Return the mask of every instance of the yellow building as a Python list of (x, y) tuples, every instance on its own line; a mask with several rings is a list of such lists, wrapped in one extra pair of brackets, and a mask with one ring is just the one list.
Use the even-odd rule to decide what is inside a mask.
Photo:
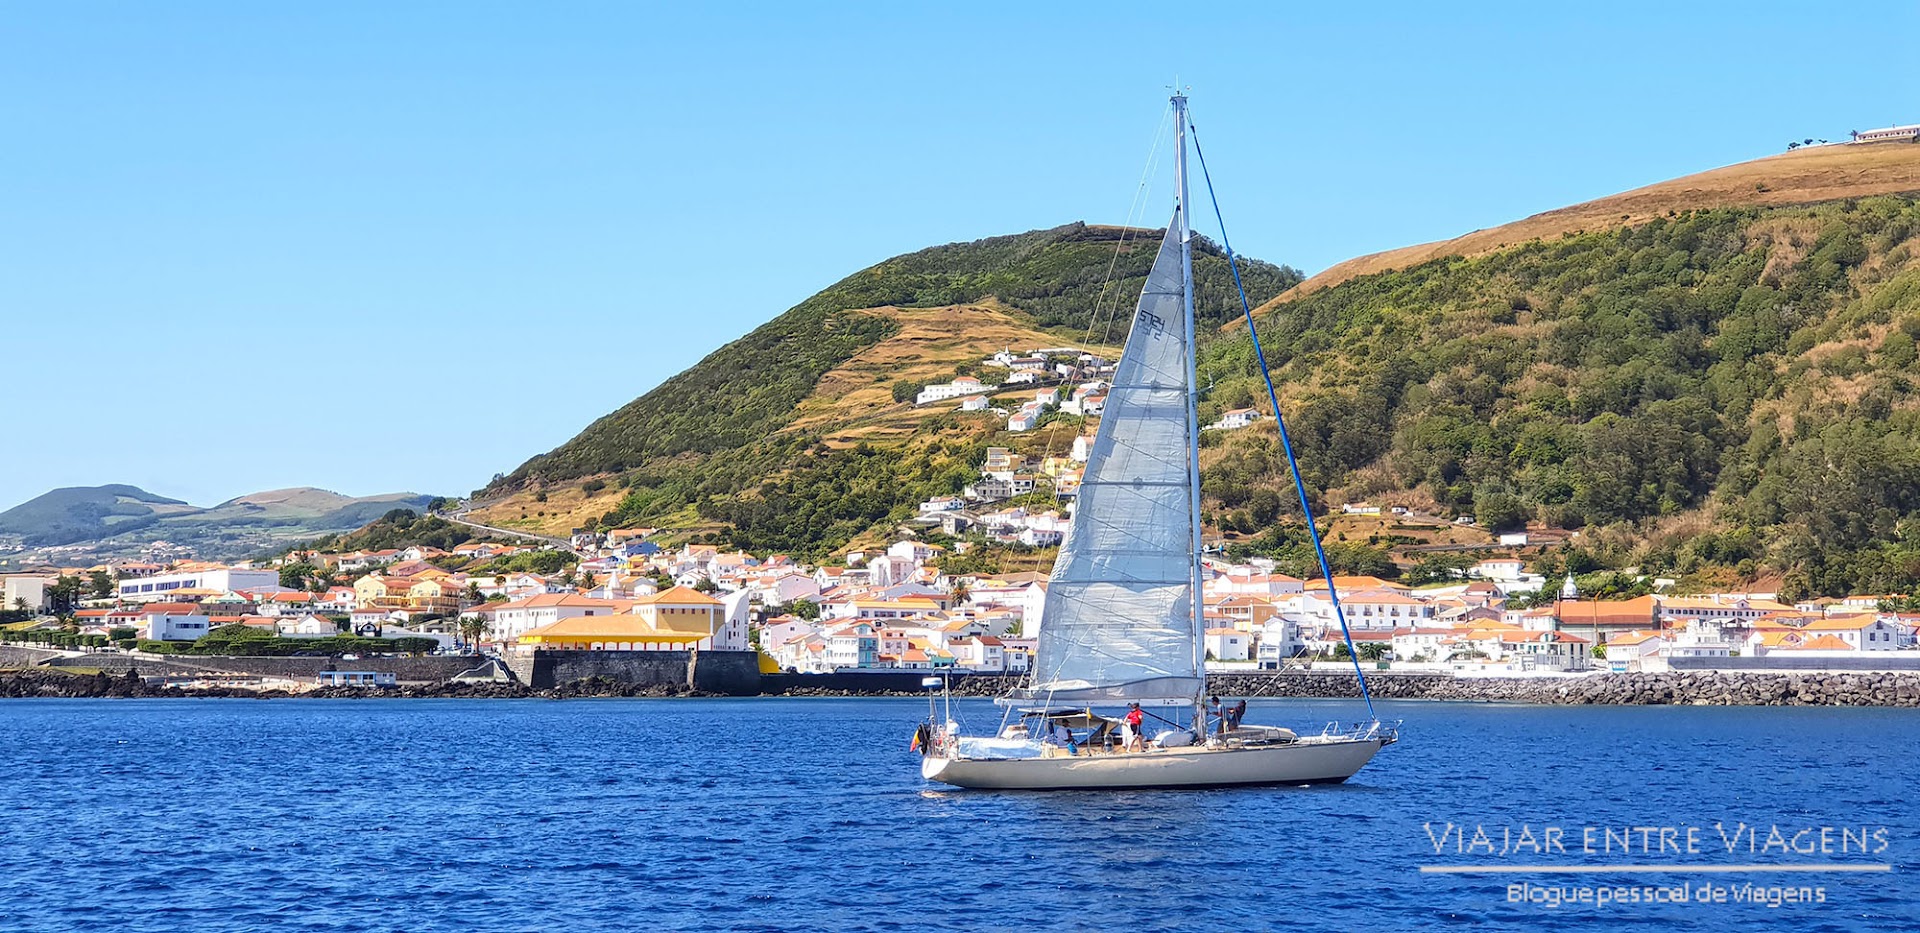
[(369, 574), (355, 581), (353, 586), (356, 596), (356, 605), (362, 608), (406, 608), (408, 594), (413, 581), (396, 578), (388, 578), (378, 574)]
[(636, 600), (630, 611), (606, 615), (590, 615), (567, 618), (528, 631), (519, 637), (519, 645), (542, 649), (643, 651), (648, 650), (681, 650), (711, 647), (712, 640), (725, 623), (724, 606), (720, 600), (686, 587), (676, 587)]
[(460, 611), (460, 599), (465, 587), (444, 576), (439, 578), (430, 579), (412, 578), (416, 581), (407, 591), (407, 604), (409, 608), (435, 613), (452, 614)]

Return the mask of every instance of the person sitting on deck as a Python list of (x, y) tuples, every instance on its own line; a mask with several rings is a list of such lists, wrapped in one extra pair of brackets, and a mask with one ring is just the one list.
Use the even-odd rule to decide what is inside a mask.
[(1046, 730), (1043, 744), (1057, 748), (1064, 747), (1073, 755), (1077, 755), (1077, 750), (1071, 730), (1063, 723), (1055, 722)]

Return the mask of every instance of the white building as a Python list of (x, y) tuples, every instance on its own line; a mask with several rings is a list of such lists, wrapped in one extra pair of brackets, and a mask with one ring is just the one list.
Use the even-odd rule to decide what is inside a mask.
[(173, 591), (184, 589), (203, 589), (227, 592), (279, 587), (278, 571), (230, 568), (220, 568), (200, 571), (169, 573), (122, 581), (119, 585), (119, 596), (123, 601), (148, 602), (168, 599)]
[(1308, 646), (1299, 621), (1279, 615), (1264, 624), (1256, 651), (1256, 659), (1261, 669), (1278, 669), (1284, 660), (1301, 654)]
[(1920, 124), (1915, 124), (1862, 131), (1852, 132), (1852, 142), (1861, 143), (1895, 140), (1920, 140)]
[(1234, 430), (1244, 428), (1251, 425), (1262, 417), (1261, 413), (1255, 408), (1244, 408), (1231, 410), (1224, 412), (1219, 422), (1209, 426), (1217, 430)]
[(572, 594), (543, 594), (499, 604), (494, 608), (494, 619), (491, 635), (497, 641), (510, 644), (517, 640), (518, 636), (536, 628), (565, 619), (587, 616), (612, 615), (626, 608), (622, 603), (610, 600), (600, 600)]
[(203, 615), (191, 615), (153, 614), (148, 617), (147, 636), (150, 640), (165, 641), (194, 641), (208, 634), (211, 628), (210, 617)]
[(341, 634), (338, 625), (330, 619), (310, 614), (295, 618), (283, 617), (276, 622), (276, 630), (281, 637), (303, 638), (331, 637)]
[(1251, 660), (1251, 636), (1247, 633), (1231, 627), (1207, 628), (1204, 641), (1205, 650), (1212, 660), (1223, 662), (1243, 662)]
[(0, 586), (0, 595), (5, 599), (0, 604), (0, 609), (11, 610), (19, 608), (23, 605), (28, 609), (37, 612), (47, 608), (46, 590), (50, 579), (43, 576), (33, 575), (7, 575), (4, 579), (4, 584)]
[(979, 379), (968, 376), (955, 377), (952, 383), (929, 385), (921, 389), (915, 400), (915, 405), (922, 405), (954, 398), (959, 398), (981, 394), (986, 387)]

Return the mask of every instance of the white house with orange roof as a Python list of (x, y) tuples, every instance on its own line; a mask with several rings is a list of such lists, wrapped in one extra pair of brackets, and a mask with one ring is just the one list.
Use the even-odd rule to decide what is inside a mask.
[(1390, 643), (1393, 657), (1401, 661), (1427, 661), (1436, 662), (1445, 660), (1450, 652), (1449, 642), (1457, 632), (1453, 628), (1433, 627), (1410, 627), (1394, 629)]
[(1658, 666), (1658, 661), (1667, 645), (1664, 635), (1657, 631), (1637, 630), (1606, 635), (1604, 664), (1609, 669), (1616, 672), (1635, 671)]
[(1507, 659), (1510, 667), (1520, 670), (1540, 670), (1563, 671), (1583, 670), (1590, 667), (1590, 649), (1592, 644), (1589, 640), (1565, 631), (1507, 633), (1501, 639), (1501, 652)]
[(1219, 594), (1247, 594), (1261, 596), (1286, 596), (1302, 594), (1305, 590), (1305, 582), (1298, 578), (1257, 566), (1227, 565), (1207, 582), (1207, 588)]
[(1262, 596), (1247, 594), (1235, 594), (1222, 597), (1216, 596), (1206, 598), (1206, 610), (1209, 615), (1217, 615), (1230, 621), (1229, 626), (1250, 634), (1260, 631), (1268, 621), (1280, 615), (1280, 608), (1271, 600)]
[(1808, 636), (1830, 635), (1846, 646), (1846, 651), (1861, 652), (1898, 650), (1904, 641), (1903, 633), (1897, 625), (1883, 620), (1876, 613), (1865, 612), (1851, 615), (1837, 615), (1815, 620), (1802, 627), (1799, 631)]
[[(1375, 589), (1348, 591), (1343, 589), (1339, 595), (1340, 607), (1348, 626), (1356, 630), (1391, 632), (1394, 628), (1419, 626), (1433, 619), (1435, 611), (1432, 604), (1392, 589)], [(1325, 589), (1309, 590), (1301, 596), (1303, 612), (1326, 623), (1338, 625), (1332, 601)]]
[(1003, 645), (999, 638), (989, 635), (975, 635), (967, 637), (949, 640), (945, 647), (953, 655), (956, 666), (984, 673), (1001, 673), (1006, 671), (1006, 659)]
[(1217, 662), (1245, 662), (1252, 659), (1252, 647), (1253, 639), (1251, 633), (1229, 626), (1216, 626), (1206, 629), (1204, 636), (1204, 650), (1210, 659)]

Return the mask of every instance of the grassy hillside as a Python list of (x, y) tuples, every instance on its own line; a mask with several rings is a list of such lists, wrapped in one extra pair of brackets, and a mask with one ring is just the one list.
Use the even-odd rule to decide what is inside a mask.
[[(919, 382), (944, 381), (1005, 346), (1106, 345), (1118, 342), (1158, 243), (1158, 232), (1076, 225), (923, 250), (860, 271), (770, 321), (479, 492), (481, 520), (559, 533), (576, 526), (638, 523), (713, 530), (750, 546), (810, 553), (831, 549), (927, 495), (954, 491), (970, 474), (989, 431), (948, 417), (950, 405), (917, 409), (896, 397)], [(1225, 259), (1210, 243), (1201, 242), (1194, 263), (1200, 301), (1217, 325), (1237, 302)], [(1250, 291), (1261, 301), (1300, 280), (1294, 271), (1252, 261), (1242, 267)]]
[[(1906, 591), (1920, 578), (1920, 396), (1915, 344), (1920, 335), (1920, 208), (1912, 197), (1880, 196), (1798, 207), (1746, 206), (1684, 211), (1598, 232), (1567, 233), (1473, 255), (1445, 257), (1305, 291), (1270, 305), (1261, 332), (1310, 482), (1329, 504), (1373, 496), (1474, 514), (1485, 524), (1513, 528), (1530, 521), (1586, 531), (1568, 558), (1584, 568), (1636, 566), (1706, 588), (1760, 575), (1785, 574), (1790, 594)], [(1217, 440), (1206, 485), (1225, 522), (1247, 521), (1284, 481), (1270, 429)], [(1207, 348), (1201, 376), (1220, 380), (1209, 408), (1250, 404), (1264, 392), (1253, 372), (1251, 346), (1242, 332)]]
[(1908, 141), (1810, 147), (1665, 181), (1607, 197), (1537, 214), (1503, 226), (1475, 231), (1449, 240), (1401, 248), (1347, 260), (1311, 277), (1280, 298), (1285, 301), (1365, 275), (1409, 267), (1441, 257), (1479, 255), (1538, 239), (1550, 239), (1573, 233), (1642, 224), (1678, 211), (1741, 206), (1790, 206), (1878, 195), (1920, 192), (1920, 146)]
[(134, 486), (115, 484), (95, 487), (67, 487), (54, 490), (0, 513), (0, 534), (17, 535), (29, 546), (54, 546), (99, 537), (116, 529), (125, 530), (149, 524), (163, 514), (192, 507), (181, 501), (158, 496)]

